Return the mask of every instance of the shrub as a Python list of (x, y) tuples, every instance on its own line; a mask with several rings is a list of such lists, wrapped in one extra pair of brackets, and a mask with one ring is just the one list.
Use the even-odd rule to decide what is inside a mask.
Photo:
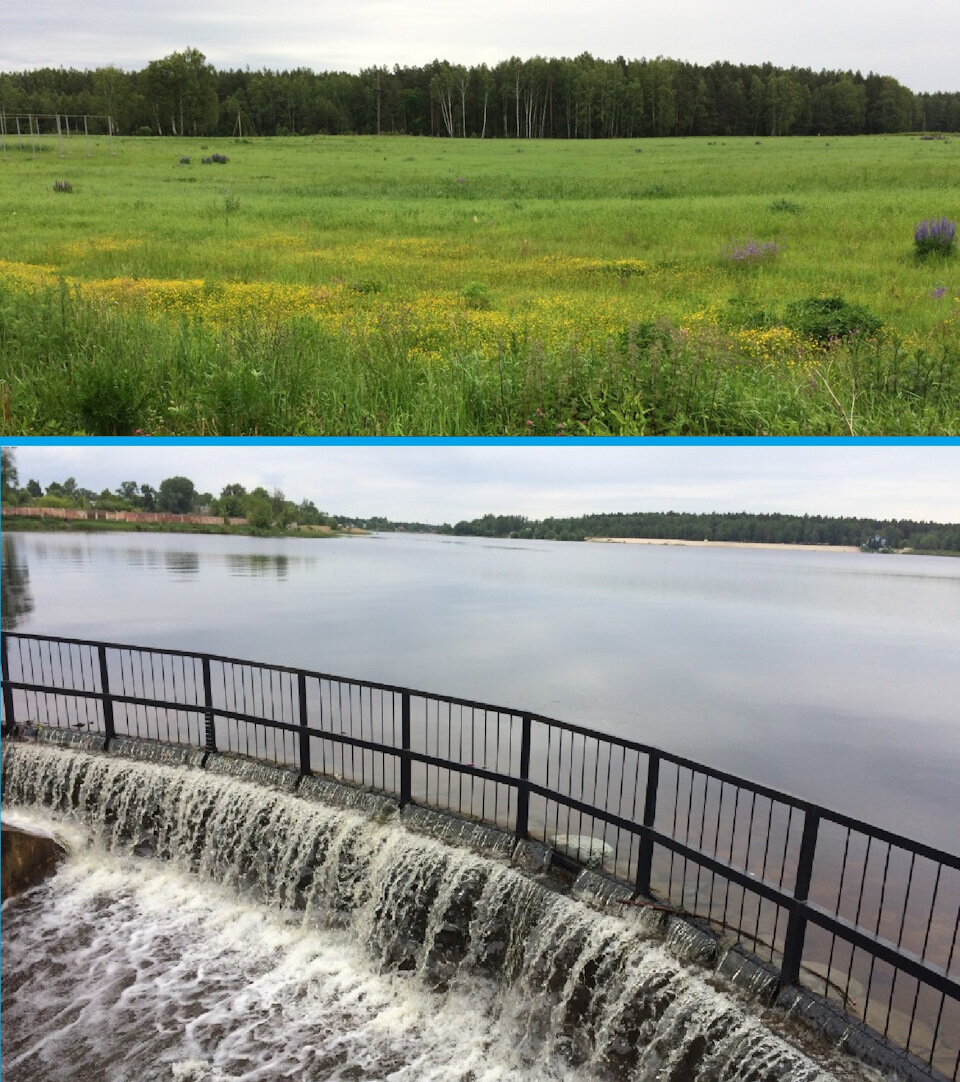
[(349, 284), (349, 288), (355, 293), (362, 295), (369, 295), (378, 294), (383, 291), (382, 283), (375, 279), (359, 279)]
[(922, 258), (932, 254), (939, 255), (948, 255), (955, 249), (957, 241), (957, 223), (944, 218), (925, 220), (914, 226), (914, 237), (915, 251), (918, 257)]
[(785, 313), (784, 322), (787, 327), (822, 344), (859, 335), (866, 336), (875, 334), (882, 326), (881, 320), (868, 310), (860, 305), (849, 304), (839, 296), (810, 298), (789, 304)]
[(226, 164), (229, 159), (224, 154), (215, 153), (201, 159), (202, 164)]
[(54, 182), (53, 189), (56, 192), (72, 193), (73, 189), (71, 182), (64, 180), (58, 180)]
[(485, 310), (489, 309), (491, 305), (488, 288), (485, 284), (477, 282), (471, 282), (465, 286), (461, 292), (461, 296), (466, 305), (471, 308), (478, 310)]
[(179, 159), (179, 165), (188, 165), (192, 162), (189, 156), (184, 156)]
[(136, 428), (147, 394), (135, 369), (115, 363), (112, 359), (98, 359), (92, 363), (75, 369), (72, 405), (82, 430), (90, 435), (105, 436), (123, 436), (132, 434)]

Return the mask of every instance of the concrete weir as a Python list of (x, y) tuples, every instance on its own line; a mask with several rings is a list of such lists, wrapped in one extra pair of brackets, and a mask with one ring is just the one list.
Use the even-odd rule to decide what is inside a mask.
[(551, 849), (480, 824), (414, 806), (402, 809), (383, 795), (244, 759), (133, 740), (115, 740), (105, 755), (100, 742), (69, 734), (40, 734), (40, 740), (3, 742), (3, 795), (8, 806), (49, 809), (54, 815), (78, 822), (107, 850), (170, 862), (307, 927), (343, 931), (363, 947), (379, 971), (407, 975), (426, 993), (443, 998), (465, 990), (495, 1016), (504, 1055), (522, 1074), (557, 1060), (562, 1078), (689, 1082), (827, 1082), (832, 1079), (931, 1077), (877, 1044), (868, 1047), (858, 1027), (812, 999), (778, 989), (776, 976), (754, 959), (696, 926), (637, 900), (598, 871), (554, 863)]

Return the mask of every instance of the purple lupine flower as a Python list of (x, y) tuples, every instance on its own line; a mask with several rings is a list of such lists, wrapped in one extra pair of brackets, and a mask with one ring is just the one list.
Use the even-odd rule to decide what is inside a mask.
[(920, 255), (924, 255), (934, 252), (942, 254), (948, 254), (956, 244), (957, 234), (957, 223), (943, 217), (938, 219), (926, 219), (914, 226), (914, 236), (916, 252)]
[(721, 253), (721, 258), (732, 263), (755, 265), (774, 258), (781, 251), (781, 246), (772, 241), (760, 243), (754, 240), (749, 240), (743, 243), (734, 240), (732, 247)]

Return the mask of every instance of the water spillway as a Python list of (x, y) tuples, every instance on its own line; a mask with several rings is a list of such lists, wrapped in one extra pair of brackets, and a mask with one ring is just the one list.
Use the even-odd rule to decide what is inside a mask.
[(4, 816), (57, 817), (72, 855), (57, 874), (4, 908), (4, 1079), (13, 1082), (37, 1079), (451, 1079), (604, 1079), (797, 1082), (866, 1076), (834, 1050), (798, 1042), (711, 973), (683, 958), (682, 943), (663, 938), (656, 913), (628, 907), (597, 908), (516, 866), (494, 832), (473, 834), (470, 848), (407, 827), (387, 801), (348, 795), (335, 806), (326, 782), (264, 785), (246, 779), (253, 766), (227, 757), (205, 768), (8, 741), (3, 750)]

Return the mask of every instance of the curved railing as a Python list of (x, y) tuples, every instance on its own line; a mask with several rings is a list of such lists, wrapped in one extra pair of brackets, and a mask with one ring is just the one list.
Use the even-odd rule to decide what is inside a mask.
[(414, 803), (481, 820), (550, 846), (559, 861), (596, 867), (633, 890), (638, 900), (651, 899), (731, 933), (778, 971), (782, 986), (798, 985), (843, 1005), (844, 1010), (935, 1073), (957, 1081), (960, 1065), (960, 857), (659, 749), (527, 712), (380, 683), (200, 653), (6, 632), (2, 638), (4, 733), (25, 723), (102, 734), (105, 741), (130, 736), (240, 754), (388, 793), (402, 805)]

